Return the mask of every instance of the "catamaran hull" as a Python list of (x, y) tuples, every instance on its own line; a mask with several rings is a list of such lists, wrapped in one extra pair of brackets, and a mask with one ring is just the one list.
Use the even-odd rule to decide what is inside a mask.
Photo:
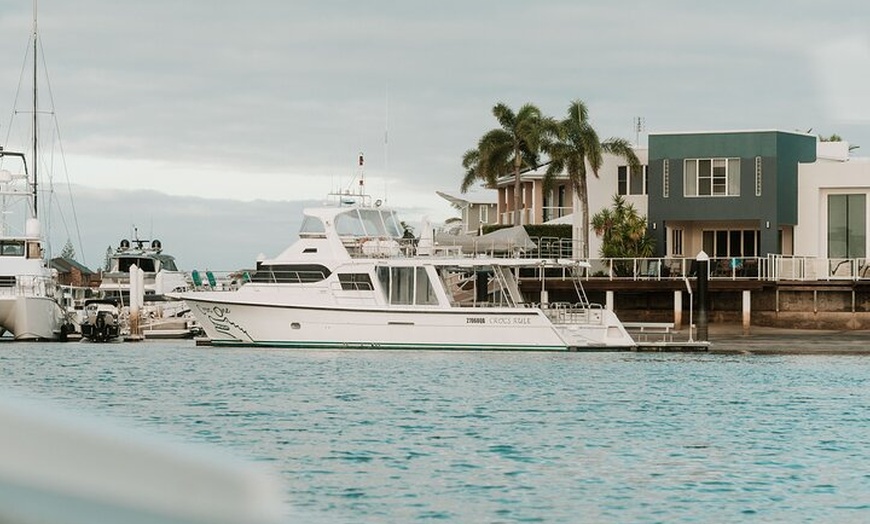
[(0, 327), (11, 333), (14, 340), (58, 340), (64, 338), (64, 330), (63, 313), (58, 303), (49, 297), (27, 296), (15, 296), (0, 298)]
[(557, 351), (588, 349), (626, 349), (634, 346), (634, 342), (610, 312), (601, 311), (587, 323), (573, 323), (569, 325), (554, 325), (541, 310), (533, 308), (455, 308), (448, 310), (420, 310), (389, 308), (309, 307), (275, 304), (250, 304), (203, 300), (191, 295), (185, 295), (191, 310), (213, 345), (282, 347), (287, 348), (484, 350), (512, 350)]

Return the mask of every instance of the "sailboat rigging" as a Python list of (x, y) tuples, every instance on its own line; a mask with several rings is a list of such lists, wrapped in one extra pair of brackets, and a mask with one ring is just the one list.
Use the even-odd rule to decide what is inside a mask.
[[(0, 231), (0, 334), (9, 332), (15, 340), (62, 340), (74, 330), (60, 302), (60, 292), (54, 274), (44, 261), (43, 238), (38, 209), (38, 115), (38, 38), (35, 1), (34, 3), (33, 38), (33, 102), (32, 155), (29, 169), (25, 153), (0, 149), (0, 168), (0, 193), (3, 197), (4, 213), (7, 205), (14, 205), (14, 200), (26, 199), (25, 224), (23, 233), (15, 234), (5, 230)], [(17, 172), (6, 169), (7, 159), (18, 168)], [(22, 180), (26, 186), (22, 192), (20, 187)]]

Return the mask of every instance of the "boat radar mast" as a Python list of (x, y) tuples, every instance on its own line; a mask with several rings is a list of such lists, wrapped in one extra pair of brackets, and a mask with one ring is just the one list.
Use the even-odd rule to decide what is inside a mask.
[[(370, 207), (372, 203), (371, 195), (368, 195), (365, 190), (364, 155), (360, 152), (358, 158), (358, 173), (356, 178), (357, 182), (357, 187), (355, 191), (349, 187), (343, 190), (337, 191), (328, 193), (329, 201), (340, 206), (355, 206)], [(380, 199), (374, 203), (378, 207), (381, 203)]]

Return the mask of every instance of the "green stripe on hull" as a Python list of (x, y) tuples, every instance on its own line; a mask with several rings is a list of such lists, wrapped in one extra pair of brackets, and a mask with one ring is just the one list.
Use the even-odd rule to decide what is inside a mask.
[(217, 340), (211, 340), (211, 344), (215, 346), (238, 347), (262, 347), (296, 349), (345, 349), (378, 350), (463, 350), (490, 351), (570, 351), (567, 346), (540, 346), (506, 345), (475, 345), (453, 344), (433, 344), (373, 343), (312, 342), (277, 341), (271, 342), (252, 342)]

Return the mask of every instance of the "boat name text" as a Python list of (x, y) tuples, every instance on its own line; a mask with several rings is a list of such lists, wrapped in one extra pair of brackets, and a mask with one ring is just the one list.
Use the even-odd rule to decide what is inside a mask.
[(531, 325), (531, 317), (514, 317), (506, 316), (504, 317), (466, 317), (466, 324), (478, 324), (485, 325), (483, 324), (496, 325)]

